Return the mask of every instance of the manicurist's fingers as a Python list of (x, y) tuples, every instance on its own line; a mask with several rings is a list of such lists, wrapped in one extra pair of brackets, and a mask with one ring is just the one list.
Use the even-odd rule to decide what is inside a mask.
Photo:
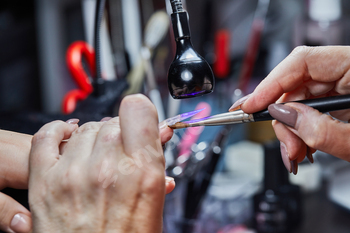
[(327, 83), (334, 83), (327, 86), (312, 87), (316, 92), (318, 87), (322, 89), (318, 90), (322, 92), (330, 86), (335, 85), (337, 80), (341, 78), (346, 74), (350, 67), (350, 48), (341, 46), (311, 47), (302, 46), (297, 48), (271, 72), (257, 87), (249, 98), (242, 104), (242, 108), (245, 112), (250, 113), (265, 109), (269, 104), (274, 102), (281, 97), (283, 93), (291, 92), (293, 91), (305, 82), (311, 80)]
[(0, 230), (7, 232), (25, 233), (29, 233), (30, 232), (32, 228), (32, 224), (31, 215), (29, 211), (24, 207), (17, 202), (12, 198), (2, 193), (0, 193)]
[[(310, 147), (330, 154), (345, 160), (350, 161), (350, 157), (349, 153), (350, 147), (350, 139), (343, 135), (348, 135), (350, 132), (350, 127), (347, 123), (343, 123), (330, 117), (329, 115), (323, 114), (312, 108), (299, 103), (289, 103), (284, 105), (280, 104), (274, 104), (269, 107), (269, 112), (274, 118), (288, 126), (290, 130), (305, 142)], [(273, 107), (276, 110), (272, 110)]]
[(292, 132), (284, 125), (281, 123), (277, 121), (273, 121), (273, 127), (277, 137), (279, 139), (281, 146), (281, 154), (283, 162), (286, 168), (291, 174), (292, 171), (295, 175), (297, 171), (297, 164), (303, 160), (305, 158), (306, 154), (306, 146), (304, 142), (296, 135)]
[(56, 163), (59, 157), (59, 146), (61, 143), (61, 141), (69, 138), (74, 130), (78, 128), (77, 121), (67, 123), (60, 121), (55, 121), (45, 125), (33, 136), (32, 143), (30, 161), (30, 168), (33, 173), (39, 172), (40, 173), (46, 171)]

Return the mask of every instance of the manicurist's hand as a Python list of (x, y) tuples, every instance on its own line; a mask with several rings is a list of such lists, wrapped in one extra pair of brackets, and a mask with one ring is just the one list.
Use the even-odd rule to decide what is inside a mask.
[[(1, 190), (7, 187), (18, 189), (27, 189), (28, 177), (28, 170), (29, 154), (32, 136), (8, 131), (0, 130), (0, 190)], [(0, 192), (0, 230), (7, 232), (26, 233), (31, 231), (31, 214), (27, 209), (12, 198)]]
[[(283, 105), (275, 103), (337, 95), (350, 94), (350, 46), (328, 46), (326, 47), (298, 47), (269, 74), (256, 88), (253, 93), (243, 98), (235, 103), (230, 110), (234, 110), (240, 105), (242, 110), (248, 113), (252, 113), (264, 109), (268, 107), (270, 114), (278, 121), (273, 121), (273, 126), (276, 134), (281, 143), (282, 158), (287, 169), (291, 172), (296, 173), (299, 163), (307, 156), (312, 161), (312, 155), (317, 149), (345, 160), (350, 161), (350, 143), (348, 135), (350, 135), (350, 126), (346, 123), (335, 120), (330, 116), (319, 112), (310, 107), (297, 103), (290, 103)], [(343, 121), (348, 122), (350, 118), (350, 110), (344, 110), (342, 111), (332, 112), (331, 115)]]

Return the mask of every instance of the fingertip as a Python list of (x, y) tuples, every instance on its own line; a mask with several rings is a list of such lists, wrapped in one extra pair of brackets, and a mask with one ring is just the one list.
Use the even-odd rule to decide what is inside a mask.
[(11, 229), (12, 230), (17, 233), (28, 233), (31, 231), (32, 227), (32, 221), (31, 217), (27, 215), (22, 213), (17, 213), (19, 214), (15, 214), (11, 221), (10, 227)]
[(168, 127), (160, 129), (160, 131), (161, 143), (164, 144), (170, 140), (172, 138), (173, 134), (173, 129), (172, 129)]

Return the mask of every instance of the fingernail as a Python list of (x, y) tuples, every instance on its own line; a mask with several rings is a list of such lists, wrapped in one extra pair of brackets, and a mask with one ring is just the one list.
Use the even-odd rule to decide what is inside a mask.
[(170, 182), (174, 181), (174, 178), (170, 177), (165, 177), (166, 183), (170, 183)]
[(105, 117), (101, 119), (100, 122), (106, 122), (112, 119), (112, 117)]
[(66, 121), (66, 123), (70, 124), (74, 124), (73, 125), (78, 123), (80, 120), (78, 119), (73, 118), (75, 119), (70, 119)]
[(286, 105), (282, 104), (271, 104), (270, 106), (269, 104), (268, 110), (271, 116), (280, 122), (286, 125), (294, 128), (297, 120), (298, 114), (296, 110)]
[(240, 107), (252, 94), (248, 94), (250, 95), (247, 95), (236, 101), (229, 109), (230, 113), (232, 111), (238, 110)]
[(314, 163), (314, 161), (312, 153), (309, 147), (307, 145), (307, 149), (306, 156), (310, 162), (310, 163)]
[(13, 218), (10, 225), (11, 229), (15, 232), (30, 232), (31, 228), (31, 218), (28, 216), (24, 214), (16, 214)]
[(282, 160), (285, 166), (289, 173), (293, 172), (292, 171), (292, 164), (289, 158), (289, 156), (286, 145), (282, 142), (280, 142), (280, 148), (281, 152)]
[(293, 174), (296, 175), (298, 171), (298, 164), (297, 160), (293, 160), (292, 162), (291, 160), (291, 165)]
[(165, 120), (161, 122), (158, 124), (159, 129), (162, 129), (168, 127), (168, 126)]

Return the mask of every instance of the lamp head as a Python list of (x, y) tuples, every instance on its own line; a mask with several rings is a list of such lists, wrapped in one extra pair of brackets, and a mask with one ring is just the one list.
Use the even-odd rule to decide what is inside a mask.
[(176, 54), (168, 72), (168, 86), (171, 96), (175, 99), (191, 98), (204, 95), (212, 92), (215, 84), (213, 73), (209, 65), (193, 48), (190, 38), (190, 31), (188, 21), (188, 13), (182, 9), (181, 0), (169, 0), (171, 1), (174, 13), (171, 16), (176, 44)]

